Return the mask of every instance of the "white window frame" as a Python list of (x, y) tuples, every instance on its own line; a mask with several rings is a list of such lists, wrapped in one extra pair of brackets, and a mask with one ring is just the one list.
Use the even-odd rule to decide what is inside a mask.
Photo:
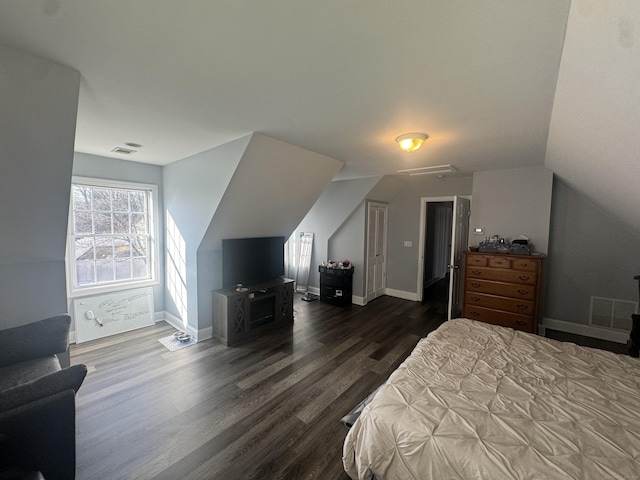
[[(69, 202), (69, 210), (67, 234), (66, 262), (67, 298), (72, 298), (118, 291), (148, 286), (159, 285), (159, 258), (158, 223), (159, 218), (158, 203), (158, 185), (115, 180), (93, 178), (87, 177), (73, 176)], [(75, 285), (76, 268), (75, 263), (73, 225), (73, 187), (76, 184), (115, 189), (119, 188), (148, 191), (150, 193), (148, 203), (150, 248), (149, 247), (150, 271), (151, 277), (138, 280), (116, 280), (112, 282), (79, 286)]]

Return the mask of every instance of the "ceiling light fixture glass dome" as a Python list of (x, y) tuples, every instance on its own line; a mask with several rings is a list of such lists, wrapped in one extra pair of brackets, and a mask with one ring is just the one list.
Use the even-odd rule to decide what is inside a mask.
[(412, 152), (420, 148), (424, 142), (428, 137), (428, 135), (423, 133), (408, 133), (400, 136), (395, 139), (401, 149), (407, 152)]

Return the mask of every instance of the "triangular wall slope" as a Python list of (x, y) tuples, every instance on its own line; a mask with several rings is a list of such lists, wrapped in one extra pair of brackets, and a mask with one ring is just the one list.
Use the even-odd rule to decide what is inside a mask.
[(201, 336), (206, 337), (212, 321), (211, 291), (222, 287), (221, 239), (226, 238), (239, 238), (277, 236), (288, 237), (308, 212), (342, 166), (342, 162), (263, 135), (254, 133), (229, 183), (210, 224), (198, 249), (198, 328)]

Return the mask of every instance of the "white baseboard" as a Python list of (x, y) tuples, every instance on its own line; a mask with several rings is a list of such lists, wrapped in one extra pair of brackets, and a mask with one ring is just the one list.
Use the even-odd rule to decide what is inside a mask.
[(212, 337), (212, 327), (208, 327), (197, 331), (194, 327), (188, 325), (185, 327), (182, 320), (169, 312), (163, 311), (155, 314), (156, 321), (163, 321), (163, 320), (175, 328), (180, 331), (185, 331), (194, 338), (196, 342), (208, 339)]
[(360, 306), (364, 306), (366, 305), (365, 298), (360, 296), (353, 296), (352, 294), (352, 304), (354, 304)]
[(164, 321), (176, 329), (180, 331), (184, 331), (185, 329), (184, 325), (181, 319), (166, 311), (160, 311), (162, 312), (157, 312), (154, 316), (156, 322)]
[[(154, 322), (156, 323), (164, 321), (179, 331), (184, 331), (185, 327), (181, 319), (166, 311), (161, 311), (153, 313)], [(191, 326), (186, 326), (186, 332), (190, 334), (196, 341), (200, 341), (212, 338), (212, 327), (208, 327), (200, 330), (197, 330)], [(71, 330), (69, 334), (69, 343), (76, 343), (76, 334), (75, 330)]]
[(212, 338), (212, 331), (213, 331), (212, 327), (208, 327), (198, 330), (198, 331), (195, 338), (197, 342), (207, 340)]
[(318, 287), (313, 287), (309, 286), (307, 290), (309, 291), (307, 292), (318, 296), (320, 295), (320, 288)]
[(407, 300), (414, 301), (418, 301), (418, 297), (417, 293), (413, 292), (409, 292), (386, 288), (385, 293), (386, 295)]
[(594, 338), (624, 344), (626, 344), (629, 338), (629, 332), (624, 332), (597, 327), (589, 325), (579, 324), (544, 317), (543, 321), (543, 325), (539, 328), (539, 332), (544, 335), (544, 329), (550, 329)]

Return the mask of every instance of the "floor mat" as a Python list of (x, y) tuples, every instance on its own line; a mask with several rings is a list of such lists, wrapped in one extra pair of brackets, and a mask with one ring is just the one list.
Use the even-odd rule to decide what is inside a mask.
[(196, 343), (193, 337), (188, 341), (182, 342), (173, 335), (169, 336), (165, 337), (158, 340), (164, 346), (171, 351), (175, 351), (187, 347)]

